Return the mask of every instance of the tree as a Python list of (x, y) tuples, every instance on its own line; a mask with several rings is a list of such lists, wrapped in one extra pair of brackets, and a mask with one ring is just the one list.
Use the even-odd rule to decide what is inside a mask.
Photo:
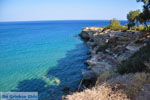
[(114, 26), (120, 26), (120, 22), (115, 18), (110, 21), (110, 26), (114, 27), (112, 26), (116, 27)]
[(148, 3), (149, 5), (150, 1), (150, 0), (135, 0), (138, 2), (144, 2), (142, 3), (147, 4)]
[(137, 2), (143, 2), (145, 4), (150, 1), (150, 0), (137, 0)]
[(138, 17), (139, 18), (137, 18), (140, 23), (142, 24), (146, 24), (146, 18), (144, 14), (145, 13), (141, 13)]
[(129, 29), (137, 24), (139, 19), (139, 14), (140, 16), (141, 12), (140, 10), (136, 10), (134, 11), (130, 11), (128, 15), (127, 13), (128, 25), (128, 29)]
[(143, 8), (143, 12), (140, 14), (139, 19), (140, 22), (145, 24), (145, 25), (148, 29), (147, 21), (150, 21), (150, 0), (137, 0), (137, 2), (143, 2), (144, 3)]
[(116, 30), (114, 31), (121, 30), (126, 30), (128, 28), (125, 26), (121, 26), (119, 20), (118, 21), (115, 17), (114, 19), (110, 20), (110, 24), (105, 28), (107, 29)]

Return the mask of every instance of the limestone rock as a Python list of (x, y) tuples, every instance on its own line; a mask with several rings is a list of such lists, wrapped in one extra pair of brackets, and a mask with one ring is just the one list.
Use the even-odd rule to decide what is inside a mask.
[(89, 79), (96, 78), (96, 77), (95, 73), (91, 70), (82, 70), (83, 79), (85, 80)]

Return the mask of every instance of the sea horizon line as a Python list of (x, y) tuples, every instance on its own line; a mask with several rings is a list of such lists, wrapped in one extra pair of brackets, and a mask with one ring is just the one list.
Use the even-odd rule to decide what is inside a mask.
[[(20, 21), (22, 20), (16, 21), (0, 21), (0, 23), (9, 22), (40, 22), (53, 21), (110, 21), (112, 19), (70, 19), (66, 20), (68, 19), (63, 20), (59, 19), (61, 20), (24, 20)], [(119, 19), (119, 21), (128, 21), (125, 19)]]

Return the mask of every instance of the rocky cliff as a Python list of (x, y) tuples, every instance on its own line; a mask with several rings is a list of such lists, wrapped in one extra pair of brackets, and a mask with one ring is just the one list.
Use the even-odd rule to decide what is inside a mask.
[[(91, 27), (89, 28), (84, 28), (81, 33), (80, 36), (83, 40), (85, 40), (89, 48), (89, 50), (90, 58), (86, 61), (85, 62), (88, 66), (88, 70), (85, 70), (81, 73), (83, 73), (83, 77), (82, 84), (80, 87), (81, 91), (83, 88), (84, 92), (78, 92), (71, 95), (66, 96), (66, 100), (140, 100), (140, 98), (146, 98), (141, 100), (150, 100), (150, 73), (147, 71), (148, 72), (143, 71), (135, 73), (130, 73), (122, 75), (116, 72), (117, 66), (122, 64), (123, 62), (127, 60), (132, 56), (138, 51), (145, 47), (149, 49), (150, 39), (150, 33), (144, 33), (135, 31), (131, 31), (121, 32), (122, 31), (105, 30), (104, 28), (98, 27)], [(149, 61), (148, 61), (144, 63), (147, 68), (146, 70), (150, 69), (150, 65)], [(142, 91), (143, 87), (148, 89), (146, 91)], [(93, 87), (92, 89), (87, 89), (85, 88), (90, 88)]]

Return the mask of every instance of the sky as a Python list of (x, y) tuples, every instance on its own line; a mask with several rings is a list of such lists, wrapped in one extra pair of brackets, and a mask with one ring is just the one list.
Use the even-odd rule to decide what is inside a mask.
[(45, 20), (109, 20), (113, 18), (116, 18), (120, 20), (126, 20), (126, 16), (129, 11), (131, 10), (142, 9), (142, 7), (141, 3), (137, 3), (136, 0), (0, 0), (0, 21), (26, 21)]

